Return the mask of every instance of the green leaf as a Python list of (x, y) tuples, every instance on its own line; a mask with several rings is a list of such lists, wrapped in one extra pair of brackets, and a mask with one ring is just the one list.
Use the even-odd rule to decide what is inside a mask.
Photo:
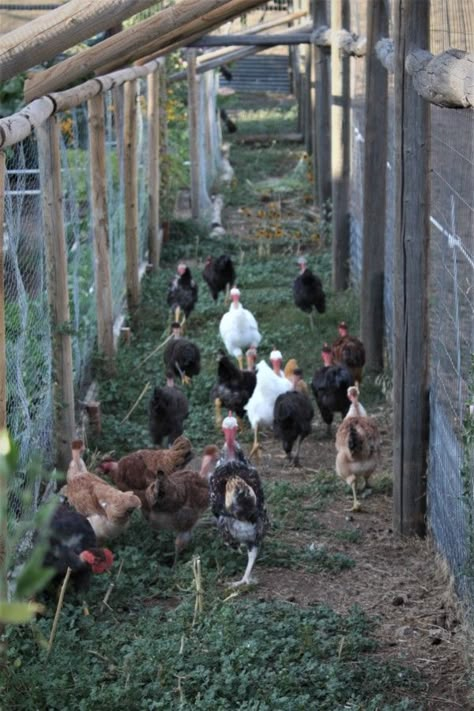
[(36, 603), (12, 602), (0, 602), (0, 623), (5, 624), (23, 624), (32, 620), (35, 614), (43, 610), (43, 606)]

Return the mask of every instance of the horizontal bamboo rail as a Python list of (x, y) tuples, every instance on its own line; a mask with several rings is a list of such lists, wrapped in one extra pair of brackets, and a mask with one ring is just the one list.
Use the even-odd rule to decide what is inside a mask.
[(76, 87), (60, 92), (55, 92), (35, 100), (20, 111), (6, 118), (0, 120), (0, 149), (3, 149), (25, 139), (31, 133), (33, 129), (39, 126), (56, 112), (67, 110), (79, 105), (100, 94), (134, 79), (145, 76), (157, 70), (162, 60), (156, 59), (143, 66), (136, 66), (124, 69), (92, 79)]

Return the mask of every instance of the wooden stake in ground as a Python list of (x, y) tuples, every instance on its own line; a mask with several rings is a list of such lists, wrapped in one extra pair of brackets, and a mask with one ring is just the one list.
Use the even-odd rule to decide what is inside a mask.
[(147, 227), (148, 261), (153, 271), (157, 271), (159, 266), (160, 252), (160, 171), (160, 136), (159, 113), (159, 72), (155, 71), (147, 77), (148, 84), (147, 99), (148, 97), (147, 112), (148, 134), (148, 222)]
[(194, 626), (197, 621), (198, 617), (203, 611), (203, 596), (204, 590), (202, 585), (202, 581), (201, 562), (200, 556), (193, 556), (192, 563), (194, 582), (196, 591), (196, 595), (194, 613), (192, 625)]
[(138, 186), (137, 163), (137, 81), (133, 80), (125, 84), (124, 93), (124, 176), (125, 228), (126, 258), (126, 287), (128, 312), (133, 322), (139, 304), (140, 294), (138, 222)]
[(55, 614), (48, 644), (47, 653), (47, 657), (49, 657), (54, 641), (57, 630), (60, 615), (68, 582), (72, 571), (68, 566), (66, 573), (61, 589)]
[(187, 55), (188, 89), (188, 117), (191, 172), (191, 206), (193, 219), (198, 219), (200, 214), (200, 206), (199, 202), (200, 196), (199, 148), (199, 119), (201, 114), (199, 103), (199, 80), (196, 74), (196, 50), (188, 50)]

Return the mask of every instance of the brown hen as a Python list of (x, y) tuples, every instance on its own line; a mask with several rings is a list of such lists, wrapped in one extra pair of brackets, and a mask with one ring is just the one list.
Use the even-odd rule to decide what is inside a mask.
[(365, 348), (361, 340), (354, 336), (349, 335), (347, 324), (342, 320), (338, 326), (339, 336), (333, 344), (332, 351), (335, 363), (346, 367), (352, 375), (355, 382), (362, 382), (363, 373), (366, 357), (365, 352)]

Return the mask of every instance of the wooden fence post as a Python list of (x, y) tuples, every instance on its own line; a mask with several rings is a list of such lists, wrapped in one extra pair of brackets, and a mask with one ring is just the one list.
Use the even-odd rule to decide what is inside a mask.
[(415, 48), (425, 49), (429, 48), (429, 3), (412, 0), (398, 0), (395, 9), (395, 109), (396, 200), (394, 292), (394, 319), (396, 338), (394, 344), (394, 457), (393, 526), (402, 535), (423, 535), (425, 531), (425, 483), (429, 432), (428, 383), (428, 317), (427, 313), (430, 185), (429, 175), (430, 159), (430, 105), (417, 94), (405, 68), (406, 54)]
[(5, 190), (5, 153), (0, 150), (0, 431), (6, 428), (6, 343), (5, 316), (5, 295), (4, 272), (4, 212)]
[[(331, 167), (331, 139), (330, 116), (330, 53), (327, 49), (314, 45), (314, 51), (313, 60), (315, 64), (315, 99), (317, 108), (315, 117), (316, 147), (317, 164), (314, 176), (317, 187), (318, 200), (321, 217), (327, 219), (328, 208), (332, 200)], [(313, 0), (312, 12), (314, 28), (327, 24), (326, 0)]]
[(387, 136), (387, 72), (375, 55), (375, 43), (388, 34), (388, 19), (385, 0), (372, 0), (367, 5), (367, 43), (366, 68), (364, 178), (363, 256), (360, 301), (361, 336), (366, 349), (366, 366), (368, 370), (379, 372), (383, 370), (384, 318), (384, 272)]
[(350, 136), (350, 69), (349, 58), (338, 45), (338, 33), (348, 21), (348, 9), (347, 0), (331, 0), (331, 30), (332, 34), (331, 47), (331, 165), (333, 212), (332, 221), (333, 227), (332, 264), (333, 288), (337, 291), (347, 289), (349, 282), (350, 260), (349, 215)]
[(168, 152), (168, 120), (167, 115), (168, 85), (165, 65), (163, 60), (160, 60), (158, 72), (159, 72), (159, 148), (160, 170), (160, 248), (165, 239), (165, 233), (168, 228), (171, 215), (169, 209), (165, 210), (162, 206), (167, 203), (164, 199), (168, 192), (170, 179), (170, 164)]
[(160, 254), (160, 138), (159, 107), (159, 72), (155, 71), (147, 77), (148, 89), (147, 93), (148, 101), (147, 107), (148, 129), (148, 223), (147, 227), (148, 261), (152, 266), (153, 270), (157, 270), (159, 266)]
[(198, 151), (199, 129), (199, 89), (198, 80), (196, 72), (196, 50), (187, 50), (187, 57), (188, 85), (188, 114), (190, 153), (191, 171), (191, 206), (193, 219), (198, 219), (200, 215), (200, 206), (199, 202), (200, 194), (199, 149)]
[(127, 81), (124, 87), (124, 133), (123, 137), (124, 145), (124, 186), (125, 220), (126, 268), (126, 288), (128, 312), (133, 322), (139, 304), (140, 294), (139, 269), (138, 209), (137, 143), (137, 80)]
[(104, 95), (100, 94), (88, 100), (89, 147), (90, 163), (91, 197), (94, 253), (95, 259), (95, 285), (97, 312), (98, 350), (104, 357), (106, 373), (112, 374), (114, 370), (113, 310), (109, 256), (109, 234), (107, 200), (107, 184), (105, 138), (104, 103)]
[(54, 424), (56, 436), (56, 465), (62, 471), (66, 471), (70, 460), (71, 442), (74, 437), (75, 427), (71, 326), (69, 307), (67, 260), (63, 215), (63, 193), (61, 175), (60, 144), (59, 128), (55, 117), (51, 117), (37, 128), (38, 152), (42, 198), (43, 224), (46, 250), (48, 295), (51, 317), (55, 391)]

